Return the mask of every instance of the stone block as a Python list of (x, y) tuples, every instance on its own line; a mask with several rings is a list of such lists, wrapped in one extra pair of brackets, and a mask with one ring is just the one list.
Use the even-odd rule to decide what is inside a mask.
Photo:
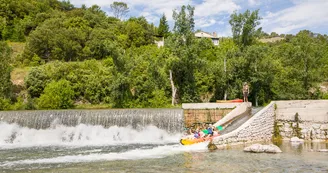
[(303, 129), (302, 128), (301, 133), (304, 134), (308, 133), (308, 129)]
[(287, 132), (291, 132), (292, 130), (293, 129), (289, 127), (285, 127), (283, 131)]
[(315, 130), (316, 132), (316, 134), (321, 134), (321, 130), (319, 129)]
[(312, 125), (313, 129), (319, 129), (321, 125), (319, 124), (314, 124)]
[(321, 125), (320, 129), (323, 130), (328, 130), (328, 124), (325, 124)]

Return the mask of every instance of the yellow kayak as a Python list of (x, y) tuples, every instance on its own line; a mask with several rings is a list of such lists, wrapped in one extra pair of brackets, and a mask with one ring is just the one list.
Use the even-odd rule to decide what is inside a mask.
[(181, 139), (180, 142), (182, 145), (190, 145), (198, 143), (212, 140), (213, 138), (219, 136), (219, 135), (220, 134), (209, 137), (201, 138), (190, 139), (186, 138), (187, 139)]

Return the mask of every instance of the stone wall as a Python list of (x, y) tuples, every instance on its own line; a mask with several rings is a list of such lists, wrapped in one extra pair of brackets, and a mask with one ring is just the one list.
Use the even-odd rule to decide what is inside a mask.
[(274, 119), (275, 109), (274, 102), (271, 102), (269, 105), (257, 113), (250, 119), (238, 128), (235, 130), (227, 134), (217, 137), (213, 139), (214, 144), (223, 146), (230, 145), (235, 145), (247, 143), (250, 143), (258, 141), (270, 141), (272, 137), (273, 133), (274, 122), (275, 118)]
[(307, 140), (328, 140), (328, 100), (294, 100), (292, 101), (276, 101), (276, 105), (277, 109), (276, 111), (277, 125), (279, 129), (281, 136), (285, 139), (289, 139), (293, 137), (298, 137)]
[(213, 123), (217, 122), (239, 105), (241, 105), (241, 103), (185, 103), (181, 105), (184, 111), (184, 118), (185, 122), (184, 126), (188, 128), (197, 124), (208, 123), (215, 124)]
[(230, 112), (233, 110), (229, 108), (225, 108), (223, 109), (188, 109), (184, 110), (185, 127), (189, 127), (188, 128), (196, 124), (209, 123), (213, 124), (221, 119)]

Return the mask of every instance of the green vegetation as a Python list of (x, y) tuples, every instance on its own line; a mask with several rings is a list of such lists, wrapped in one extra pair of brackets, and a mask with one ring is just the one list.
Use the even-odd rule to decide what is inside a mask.
[(10, 58), (11, 50), (7, 44), (6, 42), (0, 42), (0, 83), (0, 100), (1, 100), (12, 97), (11, 96), (12, 88), (12, 84), (10, 80), (10, 73), (12, 68), (10, 66)]
[[(258, 11), (247, 11), (241, 14), (233, 13), (230, 20), (234, 38), (222, 38), (218, 47), (209, 39), (199, 39), (195, 37), (194, 7), (184, 6), (173, 12), (174, 26), (171, 32), (165, 15), (160, 18), (158, 27), (150, 23), (143, 17), (126, 18), (129, 8), (124, 2), (115, 2), (110, 6), (115, 17), (108, 16), (96, 5), (88, 7), (75, 8), (69, 1), (47, 0), (0, 0), (0, 106), (0, 110), (33, 109), (101, 108), (126, 108), (171, 107), (187, 102), (206, 102), (227, 99), (242, 98), (242, 82), (248, 82), (250, 86), (250, 100), (256, 105), (264, 105), (272, 100), (287, 99), (320, 99), (328, 97), (319, 86), (328, 80), (328, 36), (317, 34), (304, 30), (295, 35), (280, 35), (281, 39), (276, 42), (261, 43), (260, 39), (278, 37), (277, 33), (266, 34), (258, 27), (261, 19)], [(165, 47), (158, 48), (154, 43), (158, 36), (165, 37)]]
[(64, 109), (73, 108), (73, 102), (74, 92), (71, 86), (69, 81), (65, 80), (59, 80), (58, 82), (54, 81), (51, 82), (45, 87), (44, 92), (37, 101), (38, 108), (43, 109)]
[(296, 123), (296, 125), (295, 126), (291, 125), (291, 126), (293, 130), (293, 135), (299, 138), (303, 138), (301, 136), (301, 130), (302, 130), (299, 126), (300, 118), (299, 120), (299, 115), (300, 114), (296, 113), (294, 119), (294, 120)]

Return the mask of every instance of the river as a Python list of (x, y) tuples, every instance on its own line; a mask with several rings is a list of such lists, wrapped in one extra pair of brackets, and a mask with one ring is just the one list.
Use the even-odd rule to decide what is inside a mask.
[(106, 172), (112, 173), (129, 172), (189, 172), (194, 173), (235, 172), (328, 172), (328, 153), (320, 152), (315, 152), (320, 149), (328, 149), (328, 143), (306, 143), (298, 145), (292, 145), (288, 142), (284, 142), (280, 147), (284, 153), (274, 154), (261, 154), (247, 153), (243, 152), (243, 147), (238, 147), (226, 150), (218, 150), (211, 152), (207, 150), (206, 143), (203, 143), (190, 146), (182, 146), (178, 142), (182, 134), (171, 134), (166, 131), (153, 126), (147, 126), (137, 130), (129, 126), (125, 127), (112, 126), (108, 128), (82, 124), (74, 127), (70, 127), (62, 125), (57, 125), (47, 129), (32, 129), (20, 126), (16, 124), (10, 124), (0, 121), (0, 172), (77, 172), (81, 173), (86, 172), (95, 172), (99, 173)]

